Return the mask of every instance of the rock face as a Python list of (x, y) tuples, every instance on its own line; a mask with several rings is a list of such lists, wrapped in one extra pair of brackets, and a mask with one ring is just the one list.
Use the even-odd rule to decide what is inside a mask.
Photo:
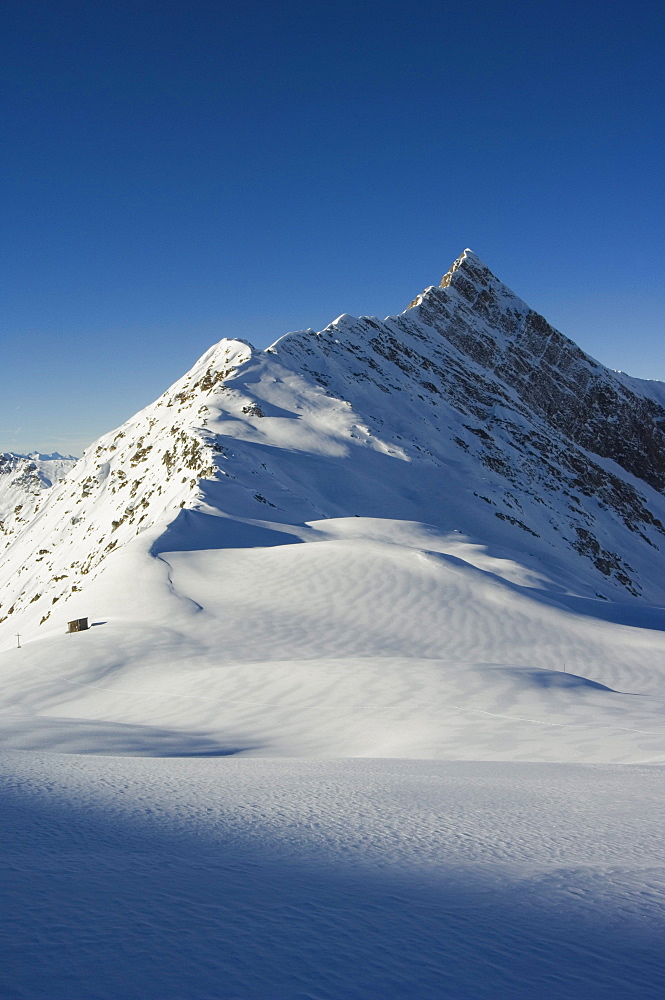
[(290, 333), (262, 352), (241, 341), (221, 341), (155, 403), (93, 445), (14, 538), (0, 563), (0, 617), (9, 628), (20, 614), (23, 630), (49, 621), (59, 601), (58, 616), (78, 608), (73, 598), (105, 564), (146, 531), (151, 552), (230, 545), (247, 522), (266, 525), (266, 545), (279, 532), (320, 518), (362, 516), (426, 522), (511, 554), (546, 575), (557, 589), (610, 599), (665, 603), (661, 569), (665, 530), (665, 416), (663, 387), (609, 371), (557, 331), (498, 280), (471, 250), (463, 253), (439, 284), (420, 294), (403, 314), (382, 320), (344, 315), (321, 331)]
[[(476, 256), (467, 251), (444, 277), (439, 290), (431, 289), (420, 298), (420, 316), (465, 355), (496, 375), (515, 395), (526, 410), (587, 451), (612, 461), (661, 492), (665, 489), (665, 424), (662, 407), (653, 400), (630, 390), (612, 373), (585, 354), (571, 341), (549, 325), (544, 318), (521, 303), (506, 301), (506, 290)], [(458, 292), (455, 298), (446, 288)]]

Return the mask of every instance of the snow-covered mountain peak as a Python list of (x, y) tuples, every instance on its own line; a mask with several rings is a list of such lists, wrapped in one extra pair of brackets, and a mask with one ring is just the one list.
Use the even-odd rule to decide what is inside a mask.
[[(451, 303), (455, 298), (455, 293), (471, 304), (486, 297), (493, 292), (505, 303), (509, 301), (521, 304), (524, 308), (528, 308), (511, 290), (500, 281), (474, 251), (467, 248), (453, 263), (443, 276), (438, 286), (430, 286), (410, 303), (408, 310), (426, 301), (436, 306), (437, 302)], [(448, 290), (447, 296), (441, 297), (442, 290)]]
[(48, 454), (41, 453), (37, 451), (33, 451), (22, 457), (26, 457), (34, 461), (45, 462), (63, 461), (68, 462), (74, 462), (77, 460), (75, 456), (71, 455), (66, 456), (56, 452)]
[(487, 266), (473, 250), (467, 248), (463, 252), (453, 263), (446, 273), (442, 277), (439, 287), (447, 287), (451, 284), (453, 277), (458, 271), (480, 284), (485, 284), (492, 280), (499, 281)]
[(545, 565), (559, 587), (592, 596), (617, 594), (665, 601), (658, 554), (665, 541), (665, 411), (652, 391), (643, 391), (638, 381), (615, 375), (585, 355), (497, 279), (472, 251), (466, 251), (452, 266), (442, 286), (428, 288), (405, 313), (382, 320), (343, 314), (318, 333), (310, 329), (285, 335), (261, 352), (243, 340), (223, 340), (211, 347), (190, 370), (151, 405), (90, 447), (64, 482), (54, 487), (38, 514), (5, 537), (10, 544), (0, 569), (0, 619), (21, 613), (29, 626), (50, 620), (55, 602), (71, 602), (106, 562), (147, 531), (151, 552), (168, 551), (168, 545), (234, 545), (247, 523), (273, 525), (264, 538), (308, 536), (310, 522), (353, 517), (423, 522), (498, 546), (514, 560), (526, 559), (538, 575)]
[[(255, 350), (249, 342), (239, 339), (222, 339), (207, 350), (184, 376), (171, 386), (153, 405), (168, 405), (168, 401), (188, 390), (192, 397), (198, 392), (208, 393), (213, 386), (226, 379), (238, 368), (251, 359)], [(185, 402), (184, 398), (179, 402)]]

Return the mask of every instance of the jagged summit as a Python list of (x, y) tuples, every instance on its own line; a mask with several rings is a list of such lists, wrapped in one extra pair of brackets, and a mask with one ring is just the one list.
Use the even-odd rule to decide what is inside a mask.
[(75, 614), (79, 595), (107, 561), (143, 538), (149, 552), (168, 551), (168, 545), (234, 545), (248, 523), (265, 526), (266, 545), (278, 535), (307, 535), (310, 522), (354, 516), (424, 522), (498, 545), (528, 560), (569, 592), (665, 601), (659, 561), (665, 538), (665, 411), (653, 393), (599, 365), (502, 284), (471, 250), (460, 255), (439, 285), (427, 288), (404, 313), (381, 320), (343, 314), (322, 331), (305, 330), (284, 335), (263, 352), (240, 340), (224, 340), (210, 348), (188, 372), (151, 405), (90, 447), (64, 482), (55, 486), (31, 523), (5, 523), (6, 553), (0, 565), (0, 619), (23, 616), (26, 628), (48, 623), (61, 602)]
[(492, 279), (497, 280), (488, 267), (472, 249), (466, 248), (460, 256), (456, 259), (448, 270), (441, 279), (439, 287), (446, 287), (451, 284), (452, 276), (458, 271), (466, 272), (472, 279), (480, 283), (484, 283)]
[[(433, 290), (450, 288), (452, 292), (457, 291), (465, 298), (471, 300), (477, 298), (479, 294), (493, 285), (501, 288), (504, 293), (517, 302), (523, 302), (496, 277), (490, 269), (473, 250), (466, 248), (443, 275), (438, 286), (432, 285), (414, 299), (406, 309), (410, 309), (421, 303), (424, 297)], [(523, 307), (528, 308), (524, 302)]]

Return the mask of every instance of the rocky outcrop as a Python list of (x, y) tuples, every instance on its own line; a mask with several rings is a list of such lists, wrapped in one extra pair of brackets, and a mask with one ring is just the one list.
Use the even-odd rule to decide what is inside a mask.
[[(629, 390), (614, 374), (591, 358), (515, 296), (507, 296), (507, 290), (475, 255), (467, 251), (443, 278), (439, 289), (430, 289), (423, 297), (420, 309), (422, 317), (463, 353), (495, 373), (505, 385), (513, 389), (528, 411), (545, 419), (549, 425), (583, 448), (612, 461), (661, 492), (665, 489), (665, 411), (652, 400)], [(492, 330), (500, 332), (501, 338), (492, 338)]]

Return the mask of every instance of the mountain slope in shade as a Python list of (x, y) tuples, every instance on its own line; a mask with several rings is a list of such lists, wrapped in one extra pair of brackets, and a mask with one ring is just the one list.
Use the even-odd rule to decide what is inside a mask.
[[(587, 356), (497, 280), (472, 252), (466, 250), (437, 287), (426, 289), (403, 314), (383, 320), (342, 316), (324, 330), (290, 333), (262, 352), (241, 341), (221, 341), (156, 402), (93, 445), (7, 549), (0, 566), (0, 630), (6, 649), (22, 634), (25, 649), (5, 652), (6, 703), (20, 718), (7, 737), (71, 749), (102, 742), (116, 752), (136, 752), (141, 745), (233, 746), (247, 752), (565, 760), (653, 760), (663, 753), (661, 701), (665, 591), (661, 569), (665, 530), (665, 418), (660, 387), (611, 372)], [(66, 620), (87, 615), (105, 625), (75, 638), (62, 634)]]

